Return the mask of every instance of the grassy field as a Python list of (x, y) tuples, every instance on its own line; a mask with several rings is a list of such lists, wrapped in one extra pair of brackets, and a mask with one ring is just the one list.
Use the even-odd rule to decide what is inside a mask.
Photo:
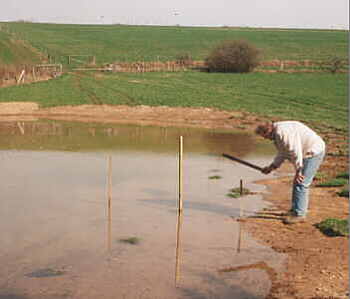
[(0, 101), (34, 101), (43, 106), (90, 104), (109, 104), (148, 105), (155, 106), (160, 105), (194, 107), (213, 107), (228, 110), (239, 110), (252, 112), (262, 115), (276, 116), (286, 119), (295, 119), (303, 121), (329, 125), (342, 130), (347, 130), (348, 118), (348, 107), (347, 92), (348, 76), (344, 74), (314, 73), (294, 73), (290, 74), (282, 73), (270, 74), (262, 73), (240, 74), (222, 74), (195, 72), (181, 72), (173, 73), (159, 72), (138, 74), (132, 73), (98, 74), (66, 74), (57, 79), (28, 85), (14, 86), (0, 89)]
[[(167, 105), (172, 106), (213, 107), (228, 110), (238, 110), (247, 111), (263, 115), (325, 124), (347, 131), (348, 113), (347, 92), (348, 74), (312, 73), (285, 73), (217, 74), (189, 71), (173, 73), (162, 72), (137, 74), (133, 73), (98, 74), (90, 73), (66, 73), (58, 79), (29, 85), (15, 86), (0, 89), (0, 101), (35, 101), (44, 106), (89, 104)], [(24, 23), (0, 23), (0, 62), (19, 64), (20, 60), (34, 60), (38, 57), (32, 54), (38, 52), (49, 54), (60, 61), (66, 62), (67, 54), (87, 54), (96, 55), (97, 62), (152, 60), (170, 60), (181, 54), (190, 53), (194, 59), (204, 59), (211, 49), (220, 41), (230, 39), (247, 39), (263, 50), (263, 59), (318, 60), (326, 60), (336, 56), (347, 59), (347, 50), (348, 40), (347, 31), (317, 30), (289, 30), (267, 29), (227, 28), (129, 26), (119, 25), (67, 25)]]
[(40, 61), (40, 58), (38, 54), (35, 50), (22, 40), (14, 39), (13, 35), (6, 32), (0, 30), (0, 67), (4, 65), (32, 64)]
[[(317, 30), (297, 30), (230, 28), (220, 27), (215, 28), (201, 27), (128, 26), (122, 25), (77, 25), (22, 23), (0, 23), (2, 27), (11, 32), (19, 39), (25, 40), (38, 50), (55, 58), (56, 62), (67, 62), (66, 55), (96, 55), (96, 63), (105, 63), (117, 61), (138, 61), (173, 60), (178, 56), (189, 52), (194, 60), (203, 60), (214, 46), (223, 40), (236, 39), (244, 39), (250, 41), (262, 50), (262, 60), (278, 59), (301, 60), (307, 59), (314, 60), (328, 60), (334, 57), (340, 57), (346, 60), (348, 55), (347, 49), (348, 37), (347, 31)], [(1, 50), (0, 59), (3, 54)]]

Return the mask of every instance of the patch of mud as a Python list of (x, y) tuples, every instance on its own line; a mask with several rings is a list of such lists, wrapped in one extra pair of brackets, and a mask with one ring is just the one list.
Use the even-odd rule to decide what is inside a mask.
[(32, 113), (38, 110), (39, 109), (39, 105), (37, 103), (33, 102), (6, 102), (4, 103), (0, 103), (0, 114), (3, 115), (10, 115), (25, 114)]

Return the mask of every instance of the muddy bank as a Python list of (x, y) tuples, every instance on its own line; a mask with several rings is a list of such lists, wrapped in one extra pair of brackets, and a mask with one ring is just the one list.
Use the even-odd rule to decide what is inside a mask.
[(15, 103), (0, 103), (0, 121), (15, 120), (23, 120), (35, 118), (71, 121), (114, 123), (167, 126), (180, 126), (193, 127), (230, 129), (234, 128), (243, 129), (253, 125), (253, 124), (261, 119), (243, 112), (226, 111), (210, 108), (194, 108), (158, 106), (159, 107), (142, 106), (132, 106), (120, 105), (116, 106), (108, 105), (91, 105), (69, 106), (63, 106), (48, 108), (40, 108), (36, 103), (24, 102), (17, 102)]
[(320, 232), (314, 225), (327, 218), (336, 218), (347, 219), (349, 215), (348, 209), (349, 203), (347, 198), (339, 197), (336, 193), (340, 188), (311, 188), (309, 212), (307, 222), (290, 226), (282, 223), (281, 212), (287, 211), (290, 207), (292, 176), (281, 176), (281, 178), (259, 182), (269, 187), (264, 199), (273, 204), (272, 208), (261, 212), (252, 218), (244, 219), (243, 226), (253, 237), (272, 247), (276, 252), (288, 254), (286, 271), (276, 274), (268, 299), (281, 298), (348, 298), (348, 281), (349, 277), (348, 260), (348, 238), (342, 237), (329, 237)]

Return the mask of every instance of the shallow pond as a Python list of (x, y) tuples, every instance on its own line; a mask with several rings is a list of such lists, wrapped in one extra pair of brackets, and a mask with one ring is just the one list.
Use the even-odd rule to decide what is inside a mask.
[[(253, 136), (235, 132), (191, 129), (83, 124), (56, 122), (27, 122), (23, 123), (0, 123), (0, 184), (1, 188), (0, 209), (1, 242), (0, 251), (0, 298), (36, 299), (45, 298), (219, 298), (264, 298), (271, 286), (270, 275), (283, 268), (283, 256), (258, 243), (245, 233), (239, 239), (239, 215), (248, 216), (267, 205), (260, 199), (265, 187), (252, 183), (267, 176), (221, 157), (224, 151), (263, 166), (268, 163), (274, 153), (272, 147), (257, 143)], [(178, 178), (178, 144), (180, 134), (184, 139), (183, 172), (183, 199), (184, 205), (179, 243), (178, 283), (175, 287), (175, 269), (177, 236)], [(227, 196), (231, 188), (238, 187), (241, 179), (245, 187), (258, 193), (238, 199)]]

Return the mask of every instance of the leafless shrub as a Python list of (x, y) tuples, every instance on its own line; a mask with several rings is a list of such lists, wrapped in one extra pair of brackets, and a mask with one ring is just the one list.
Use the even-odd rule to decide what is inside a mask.
[(338, 72), (342, 69), (346, 67), (347, 62), (341, 58), (339, 57), (333, 57), (328, 60), (324, 61), (317, 62), (321, 70), (328, 72), (330, 72), (333, 74), (337, 73)]
[(248, 42), (243, 40), (233, 40), (231, 41), (226, 41), (218, 45), (210, 54), (206, 59), (205, 62), (208, 71), (213, 72), (227, 72), (242, 73), (251, 72), (259, 63), (259, 57), (260, 52), (255, 46)]
[(334, 74), (344, 67), (345, 63), (341, 58), (337, 57), (332, 57), (329, 63), (329, 71)]

